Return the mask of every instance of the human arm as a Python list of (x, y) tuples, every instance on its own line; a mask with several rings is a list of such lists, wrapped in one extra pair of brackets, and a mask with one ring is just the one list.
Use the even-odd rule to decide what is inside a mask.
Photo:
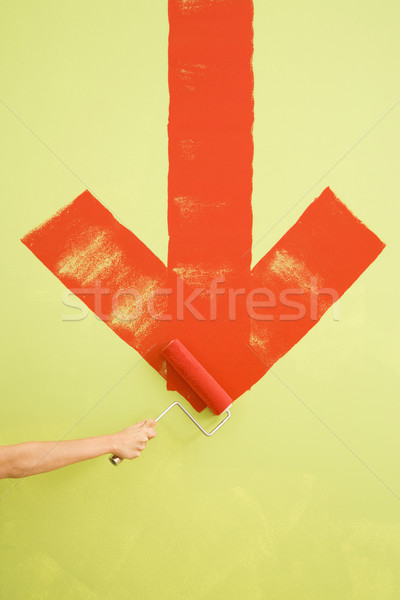
[(138, 423), (114, 434), (73, 440), (28, 442), (5, 446), (0, 446), (0, 478), (19, 478), (51, 471), (78, 462), (106, 454), (117, 454), (122, 458), (130, 459), (137, 458), (146, 446), (148, 440), (156, 435), (155, 429), (156, 421), (151, 420)]

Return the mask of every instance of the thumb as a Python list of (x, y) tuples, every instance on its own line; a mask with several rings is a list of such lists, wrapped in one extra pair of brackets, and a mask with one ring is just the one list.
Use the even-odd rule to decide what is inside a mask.
[(146, 423), (146, 420), (143, 420), (143, 421), (136, 423), (135, 426), (139, 428), (139, 427), (143, 427)]

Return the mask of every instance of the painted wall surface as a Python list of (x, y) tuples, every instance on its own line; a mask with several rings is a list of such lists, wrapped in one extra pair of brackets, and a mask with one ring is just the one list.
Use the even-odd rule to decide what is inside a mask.
[[(398, 598), (400, 546), (399, 406), (398, 223), (400, 92), (398, 83), (400, 7), (396, 1), (335, 3), (254, 1), (254, 123), (253, 266), (271, 249), (327, 185), (387, 245), (383, 252), (339, 300), (335, 319), (332, 310), (249, 390), (234, 403), (231, 421), (208, 440), (180, 414), (171, 414), (158, 425), (158, 435), (139, 459), (113, 469), (105, 457), (21, 481), (0, 480), (0, 598), (109, 600), (130, 598), (200, 600), (231, 599), (384, 600)], [(32, 3), (25, 0), (1, 5), (0, 42), (1, 195), (2, 355), (0, 445), (32, 439), (70, 439), (112, 432), (144, 418), (157, 416), (179, 394), (168, 390), (158, 373), (92, 313), (78, 322), (69, 319), (79, 311), (63, 304), (66, 287), (21, 243), (20, 238), (87, 189), (166, 264), (168, 252), (167, 207), (168, 141), (168, 22), (167, 1)], [(209, 428), (216, 419), (206, 411), (198, 417)]]

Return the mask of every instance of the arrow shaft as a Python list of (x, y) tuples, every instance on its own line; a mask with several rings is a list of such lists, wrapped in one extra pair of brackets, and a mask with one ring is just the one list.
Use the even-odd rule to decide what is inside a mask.
[[(169, 0), (169, 87), (170, 99), (168, 132), (169, 142), (168, 213), (169, 240), (168, 267), (170, 278), (177, 273), (188, 287), (207, 290), (197, 295), (193, 304), (196, 309), (177, 317), (175, 333), (211, 372), (228, 361), (239, 369), (243, 361), (243, 350), (250, 334), (250, 320), (246, 312), (243, 296), (238, 296), (235, 319), (229, 319), (229, 302), (228, 289), (246, 286), (250, 276), (252, 227), (252, 211), (251, 207), (253, 146), (252, 129), (254, 117), (252, 56), (253, 52), (253, 4), (251, 0), (183, 3), (179, 0)], [(168, 387), (186, 393), (185, 385), (170, 368), (168, 374)], [(218, 313), (213, 315), (211, 293), (225, 292), (218, 299)], [(181, 303), (174, 295), (170, 297), (169, 307), (172, 315)], [(206, 319), (199, 319), (199, 311)]]
[(251, 254), (241, 257), (251, 246), (252, 224), (251, 200), (253, 147), (252, 128), (254, 115), (253, 106), (253, 73), (251, 64), (253, 48), (253, 5), (251, 0), (185, 3), (179, 0), (169, 0), (169, 85), (170, 101), (168, 134), (169, 138), (168, 214), (169, 236), (168, 267), (183, 277), (192, 286), (208, 286), (217, 273), (224, 274), (228, 282), (240, 279), (250, 270)]

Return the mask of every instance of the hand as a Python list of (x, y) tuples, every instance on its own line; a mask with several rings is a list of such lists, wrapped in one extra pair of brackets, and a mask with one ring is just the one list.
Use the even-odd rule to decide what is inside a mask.
[(156, 436), (155, 428), (157, 424), (152, 418), (148, 420), (145, 420), (122, 430), (112, 436), (113, 440), (114, 454), (123, 459), (133, 459), (139, 457), (141, 453), (145, 448), (148, 441)]

